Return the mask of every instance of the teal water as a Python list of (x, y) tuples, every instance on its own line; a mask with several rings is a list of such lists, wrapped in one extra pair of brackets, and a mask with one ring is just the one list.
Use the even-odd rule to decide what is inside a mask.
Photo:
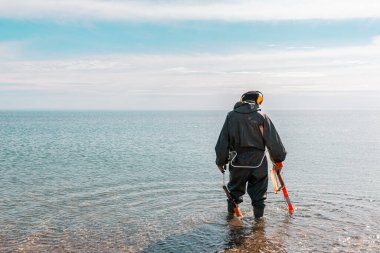
[(215, 252), (219, 251), (264, 252), (380, 252), (380, 172), (378, 160), (380, 156), (380, 111), (274, 111), (269, 114), (277, 128), (289, 153), (286, 161), (283, 175), (292, 201), (297, 209), (292, 218), (288, 216), (282, 196), (274, 194), (270, 184), (265, 219), (257, 224), (252, 217), (249, 197), (245, 196), (242, 209), (245, 214), (244, 227), (239, 229), (228, 226), (225, 219), (226, 210), (224, 193), (221, 187), (222, 177), (214, 165), (214, 146), (227, 112), (0, 112), (0, 252)]

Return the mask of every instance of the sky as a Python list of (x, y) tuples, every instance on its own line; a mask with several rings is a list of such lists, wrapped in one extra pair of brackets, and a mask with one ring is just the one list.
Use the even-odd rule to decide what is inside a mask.
[(137, 1), (119, 0), (0, 0), (0, 110), (211, 110), (230, 110), (243, 93), (250, 90), (260, 90), (264, 95), (263, 109), (274, 110), (331, 109), (335, 110), (380, 109), (380, 1), (376, 0), (202, 0), (141, 0)]

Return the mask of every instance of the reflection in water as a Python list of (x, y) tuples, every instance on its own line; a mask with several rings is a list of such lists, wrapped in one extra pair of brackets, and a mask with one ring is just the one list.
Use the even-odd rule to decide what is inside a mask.
[(283, 222), (279, 222), (279, 226), (277, 226), (270, 234), (267, 230), (267, 222), (265, 218), (257, 220), (256, 219), (252, 221), (253, 225), (247, 228), (241, 227), (230, 227), (228, 242), (226, 252), (287, 252), (284, 245), (285, 239), (291, 218), (288, 216), (286, 216)]
[[(271, 219), (265, 219), (255, 220), (253, 217), (249, 216), (243, 219), (243, 226), (233, 226), (229, 223), (219, 224), (205, 224), (197, 229), (189, 231), (185, 233), (175, 234), (169, 236), (150, 245), (138, 252), (144, 253), (157, 252), (223, 252), (221, 251), (230, 252), (287, 252), (285, 247), (286, 239), (291, 218), (287, 216), (282, 220), (271, 217)], [(274, 229), (273, 222), (279, 224)]]
[(227, 237), (225, 228), (227, 228), (222, 224), (205, 224), (200, 227), (191, 231), (185, 233), (179, 234), (173, 234), (148, 246), (141, 251), (139, 251), (140, 253), (163, 252), (163, 253), (170, 252), (210, 252), (218, 252), (225, 247), (225, 243), (224, 238)]

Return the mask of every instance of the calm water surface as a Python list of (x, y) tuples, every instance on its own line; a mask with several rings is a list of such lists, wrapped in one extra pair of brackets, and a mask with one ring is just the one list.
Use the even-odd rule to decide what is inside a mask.
[(226, 222), (226, 200), (221, 186), (223, 178), (214, 165), (214, 146), (227, 112), (0, 112), (0, 252), (216, 252), (220, 251), (237, 252), (380, 252), (380, 112), (362, 111), (329, 112), (315, 111), (274, 111), (269, 114), (277, 128), (289, 153), (285, 165), (284, 177), (291, 198), (297, 210), (293, 217), (288, 216), (282, 195), (274, 195), (270, 184), (265, 219), (259, 222), (253, 220), (249, 197), (245, 196), (242, 208), (246, 215), (243, 228), (230, 227)]

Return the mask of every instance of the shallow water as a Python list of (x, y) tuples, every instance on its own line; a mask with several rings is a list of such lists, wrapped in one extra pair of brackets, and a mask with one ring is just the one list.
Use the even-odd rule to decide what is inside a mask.
[(282, 196), (274, 194), (270, 184), (265, 219), (259, 222), (254, 221), (248, 195), (241, 207), (246, 216), (243, 228), (230, 227), (225, 220), (226, 208), (221, 175), (214, 166), (214, 146), (225, 117), (226, 112), (0, 112), (0, 252), (214, 252), (218, 251), (239, 252), (380, 252), (380, 172), (377, 161), (380, 156), (380, 112), (368, 111), (323, 112), (319, 111), (274, 111), (269, 114), (277, 128), (289, 153), (285, 165), (283, 176), (296, 212), (289, 218)]

